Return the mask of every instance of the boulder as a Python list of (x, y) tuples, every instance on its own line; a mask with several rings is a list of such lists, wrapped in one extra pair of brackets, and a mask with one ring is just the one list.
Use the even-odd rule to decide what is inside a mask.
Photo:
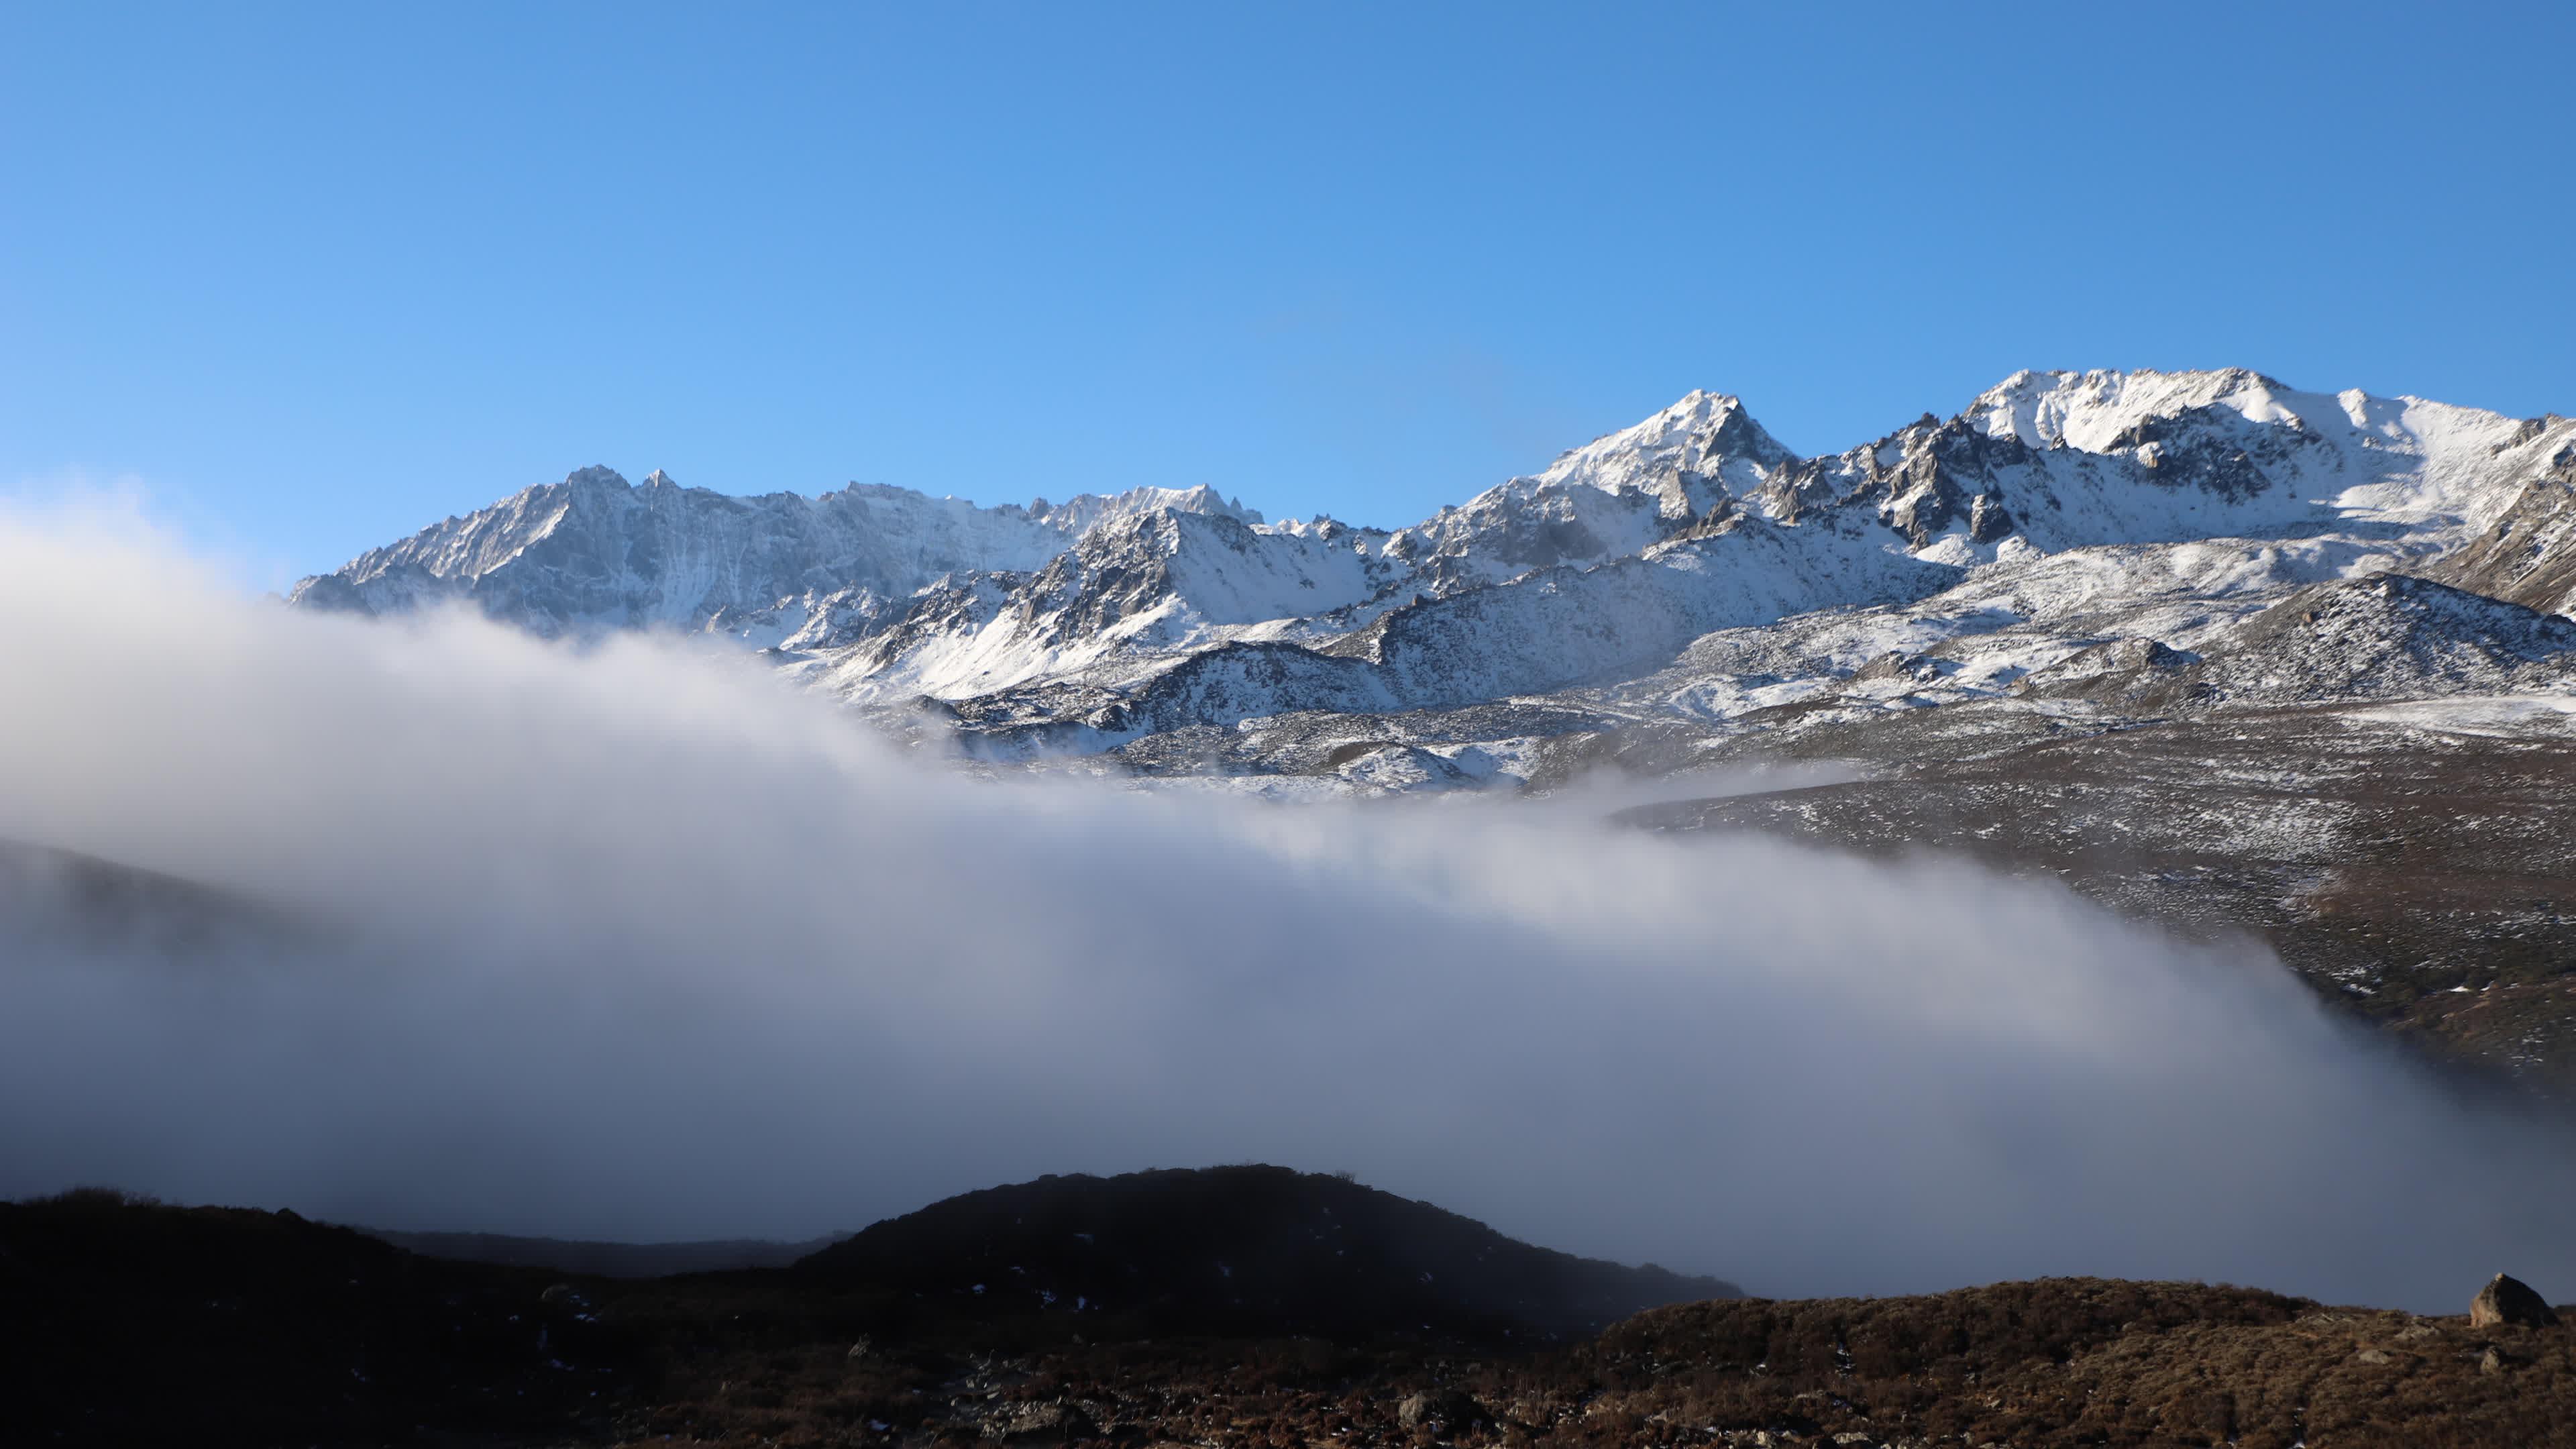
[(2554, 1326), (2559, 1322), (2558, 1315), (2545, 1299), (2529, 1286), (2503, 1273), (2499, 1273), (2474, 1297), (2470, 1310), (2470, 1327), (2479, 1328), (2508, 1324), (2533, 1327)]
[(1472, 1397), (1456, 1389), (1417, 1392), (1400, 1401), (1397, 1411), (1398, 1424), (1405, 1429), (1413, 1429), (1434, 1421), (1453, 1431), (1490, 1421), (1490, 1414)]
[(1925, 683), (1939, 676), (1939, 664), (1932, 659), (1899, 651), (1889, 651), (1873, 658), (1856, 669), (1850, 677), (1853, 682), (1901, 678)]
[(988, 1420), (982, 1428), (982, 1438), (1006, 1444), (1031, 1445), (1042, 1443), (1062, 1443), (1098, 1436), (1100, 1431), (1096, 1422), (1080, 1406), (1055, 1403), (1028, 1405)]

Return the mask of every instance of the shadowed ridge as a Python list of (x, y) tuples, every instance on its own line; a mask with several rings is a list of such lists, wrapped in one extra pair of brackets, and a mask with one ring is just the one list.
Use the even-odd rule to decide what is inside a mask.
[(871, 1227), (804, 1260), (800, 1268), (935, 1295), (980, 1297), (999, 1311), (1014, 1301), (1061, 1310), (1135, 1312), (1178, 1325), (1220, 1328), (1239, 1323), (1333, 1332), (1417, 1330), (1580, 1332), (1656, 1304), (1741, 1295), (1725, 1281), (1576, 1257), (1516, 1241), (1463, 1216), (1340, 1178), (1269, 1165), (1150, 1171), (1114, 1177), (1065, 1176), (968, 1193)]

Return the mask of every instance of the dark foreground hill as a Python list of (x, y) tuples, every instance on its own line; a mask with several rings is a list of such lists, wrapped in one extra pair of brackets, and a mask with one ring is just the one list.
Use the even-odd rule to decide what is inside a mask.
[(2219, 1446), (2253, 1449), (2576, 1445), (2576, 1330), (2324, 1306), (2251, 1289), (2073, 1279), (1879, 1300), (1721, 1300), (1652, 1309), (1583, 1340), (1546, 1345), (1441, 1333), (1296, 1335), (1241, 1320), (1239, 1332), (1142, 1333), (1133, 1319), (872, 1284), (843, 1269), (749, 1271), (642, 1281), (586, 1278), (427, 1258), (288, 1214), (158, 1207), (97, 1193), (0, 1207), (0, 1443), (55, 1444), (570, 1446), (717, 1442), (962, 1449), (991, 1444), (1274, 1449), (1313, 1445), (1618, 1446)]
[(1137, 1313), (1164, 1327), (1342, 1334), (1411, 1329), (1504, 1335), (1587, 1332), (1646, 1307), (1742, 1294), (1723, 1280), (1582, 1258), (1516, 1241), (1464, 1216), (1337, 1177), (1249, 1165), (1195, 1170), (1161, 1170), (1111, 1177), (1057, 1176), (964, 1194), (871, 1227), (804, 1260), (801, 1269), (936, 1295), (984, 1296), (994, 1304), (1073, 1312)]
[(0, 1206), (0, 1444), (336, 1444), (409, 1442), (420, 1424), (501, 1441), (579, 1426), (601, 1403), (636, 1393), (647, 1361), (632, 1339), (541, 1298), (551, 1276), (422, 1258), (351, 1230), (310, 1223), (293, 1214), (217, 1208), (177, 1209), (91, 1191)]

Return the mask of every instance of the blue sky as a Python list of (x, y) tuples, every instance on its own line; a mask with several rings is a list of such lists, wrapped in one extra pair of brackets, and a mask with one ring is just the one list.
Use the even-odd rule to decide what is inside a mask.
[(1963, 402), (2018, 366), (2254, 366), (2304, 386), (2415, 393), (2522, 414), (2576, 410), (2576, 118), (2565, 99), (2576, 7), (1309, 5), (9, 6), (0, 9), (0, 489), (35, 493), (132, 479), (162, 512), (272, 585), (589, 462), (739, 493), (885, 481), (994, 503), (1130, 486), (1212, 484), (1270, 512), (1400, 525), (1704, 386), (1735, 392), (1792, 447), (1826, 452)]

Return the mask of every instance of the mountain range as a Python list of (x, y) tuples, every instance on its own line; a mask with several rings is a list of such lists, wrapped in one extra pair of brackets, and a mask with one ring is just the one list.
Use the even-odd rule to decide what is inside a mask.
[[(2465, 1060), (2576, 1084), (2576, 850), (2549, 823), (2576, 798), (2576, 419), (2522, 419), (2410, 397), (2302, 391), (2253, 371), (2018, 372), (1946, 418), (1928, 414), (1841, 453), (1807, 458), (1779, 443), (1735, 397), (1702, 392), (1411, 526), (1390, 531), (1321, 518), (1275, 522), (1206, 486), (986, 508), (878, 485), (743, 498), (590, 468), (432, 527), (295, 587), (294, 607), (387, 615), (452, 602), (551, 638), (653, 628), (724, 636), (914, 743), (937, 742), (968, 768), (1103, 773), (1138, 783), (1284, 796), (1557, 789), (1598, 773), (1653, 778), (1669, 801), (1635, 817), (1657, 830), (1757, 829), (1848, 848), (1964, 850), (2190, 931), (2261, 936), (2333, 1001)], [(1827, 765), (1833, 780), (1747, 790), (1756, 766)]]
[[(295, 587), (296, 606), (387, 615), (453, 599), (548, 637), (637, 627), (704, 631), (740, 640), (819, 689), (876, 710), (930, 711), (976, 756), (1096, 755), (1140, 772), (1324, 778), (1364, 790), (1530, 780), (1563, 737), (1642, 720), (1729, 733), (1788, 703), (1876, 710), (2039, 695), (2100, 670), (2105, 645), (2227, 660), (2229, 703), (2323, 690), (2270, 668), (2285, 640), (2242, 627), (2303, 586), (2400, 570), (2547, 612), (2576, 594), (2566, 499), (2576, 484), (2576, 421), (2517, 419), (2415, 399), (2301, 392), (2253, 372), (2017, 373), (1946, 421), (1929, 415), (1843, 454), (1804, 459), (1774, 440), (1734, 397), (1703, 393), (1395, 532), (1320, 519), (1276, 523), (1205, 486), (986, 508), (880, 485), (742, 498), (589, 467), (375, 551)], [(2464, 655), (2523, 646), (2489, 637), (2504, 619), (2418, 613), (2395, 627), (2430, 670), (2419, 693), (2524, 692), (2523, 674), (2481, 672)], [(1237, 748), (1245, 724), (1316, 715), (1356, 717), (1317, 757), (1272, 730)], [(1373, 759), (1339, 746), (1384, 740), (1403, 760)], [(1890, 656), (1928, 656), (1931, 668), (1870, 668)]]

